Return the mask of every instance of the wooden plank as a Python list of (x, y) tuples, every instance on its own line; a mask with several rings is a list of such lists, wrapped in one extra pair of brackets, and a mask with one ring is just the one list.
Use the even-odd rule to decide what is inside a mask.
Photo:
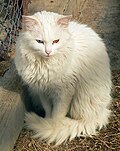
[(24, 112), (24, 107), (22, 102), (21, 99), (20, 88), (21, 90), (20, 80), (17, 75), (14, 66), (13, 66), (5, 73), (4, 77), (0, 77), (0, 151), (10, 151), (13, 147), (18, 136), (23, 126)]
[(59, 13), (64, 14), (64, 10), (65, 10), (67, 5), (68, 5), (69, 0), (59, 0), (61, 1), (57, 0), (32, 0), (31, 4), (29, 5), (28, 10), (29, 14), (32, 14), (38, 11), (46, 10), (47, 11), (51, 11)]
[(50, 11), (62, 14), (70, 14), (68, 15), (72, 14), (74, 17), (74, 18), (78, 16), (79, 14), (79, 12), (82, 8), (86, 0), (59, 0), (61, 1), (57, 0), (32, 0), (30, 4), (29, 3), (28, 12), (29, 14), (33, 14), (33, 13), (44, 10), (49, 11)]

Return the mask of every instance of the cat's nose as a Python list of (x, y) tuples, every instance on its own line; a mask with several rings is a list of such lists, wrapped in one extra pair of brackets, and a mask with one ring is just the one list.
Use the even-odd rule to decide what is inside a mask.
[(53, 51), (51, 49), (47, 49), (45, 50), (46, 54), (50, 55), (49, 54)]

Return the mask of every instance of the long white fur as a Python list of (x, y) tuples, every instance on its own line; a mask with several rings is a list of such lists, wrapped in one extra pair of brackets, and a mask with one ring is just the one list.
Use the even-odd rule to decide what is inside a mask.
[[(100, 129), (108, 123), (108, 119), (110, 114), (109, 106), (111, 101), (110, 93), (111, 89), (111, 76), (110, 69), (109, 60), (104, 43), (98, 35), (90, 28), (85, 25), (79, 24), (73, 21), (68, 22), (68, 27), (62, 27), (62, 25), (57, 25), (57, 20), (63, 16), (54, 13), (43, 11), (44, 12), (39, 12), (33, 15), (33, 18), (37, 20), (39, 23), (36, 28), (30, 29), (34, 31), (23, 31), (20, 35), (17, 41), (17, 45), (15, 63), (19, 74), (23, 79), (29, 86), (32, 92), (39, 94), (44, 107), (46, 113), (46, 117), (44, 118), (38, 116), (34, 113), (27, 113), (25, 119), (27, 123), (28, 128), (32, 129), (35, 133), (35, 137), (48, 142), (48, 143), (55, 142), (56, 146), (60, 144), (68, 139), (71, 140), (78, 136), (90, 136), (95, 135), (98, 128)], [(46, 59), (45, 48), (43, 45), (39, 45), (35, 40), (35, 38), (37, 39), (43, 38), (49, 45), (52, 40), (60, 39), (60, 43), (55, 45), (51, 45), (52, 52), (50, 57)], [(39, 93), (42, 92), (47, 93), (48, 97), (43, 98), (45, 97)], [(49, 97), (53, 97), (52, 106)]]

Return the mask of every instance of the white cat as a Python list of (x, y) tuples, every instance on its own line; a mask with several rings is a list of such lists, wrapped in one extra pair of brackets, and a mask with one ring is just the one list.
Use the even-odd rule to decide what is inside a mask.
[(26, 120), (28, 128), (34, 130), (35, 136), (41, 140), (47, 141), (48, 143), (55, 142), (56, 145), (60, 144), (68, 139), (71, 140), (76, 137), (83, 136), (88, 136), (95, 135), (97, 130), (100, 129), (108, 123), (108, 119), (110, 114), (109, 106), (111, 101), (110, 90), (111, 92), (111, 76), (110, 69), (109, 60), (104, 43), (98, 35), (90, 28), (85, 25), (79, 24), (74, 21), (70, 21), (72, 16), (65, 16), (50, 12), (42, 11), (43, 12), (38, 12), (31, 16), (23, 16), (23, 30), (19, 37), (17, 41), (15, 64), (19, 74), (22, 78), (29, 86), (34, 95), (38, 94), (41, 101), (46, 114), (45, 118), (40, 117), (34, 113), (27, 113)]

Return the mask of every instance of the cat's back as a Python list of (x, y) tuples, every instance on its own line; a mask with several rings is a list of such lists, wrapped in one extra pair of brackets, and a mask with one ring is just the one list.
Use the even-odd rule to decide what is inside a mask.
[(73, 38), (77, 37), (78, 38), (86, 38), (84, 39), (93, 38), (98, 38), (100, 41), (100, 38), (96, 32), (91, 28), (84, 24), (79, 23), (74, 21), (73, 21), (69, 23), (68, 29), (71, 34), (73, 37)]
[(98, 57), (101, 52), (101, 56), (107, 57), (105, 44), (104, 43), (103, 41), (97, 33), (91, 28), (86, 25), (82, 24), (81, 24), (73, 21), (69, 23), (68, 29), (71, 35), (74, 45), (75, 50), (78, 50), (78, 53), (83, 54), (83, 53), (88, 55), (88, 57), (95, 56), (96, 53), (96, 58), (98, 54)]

